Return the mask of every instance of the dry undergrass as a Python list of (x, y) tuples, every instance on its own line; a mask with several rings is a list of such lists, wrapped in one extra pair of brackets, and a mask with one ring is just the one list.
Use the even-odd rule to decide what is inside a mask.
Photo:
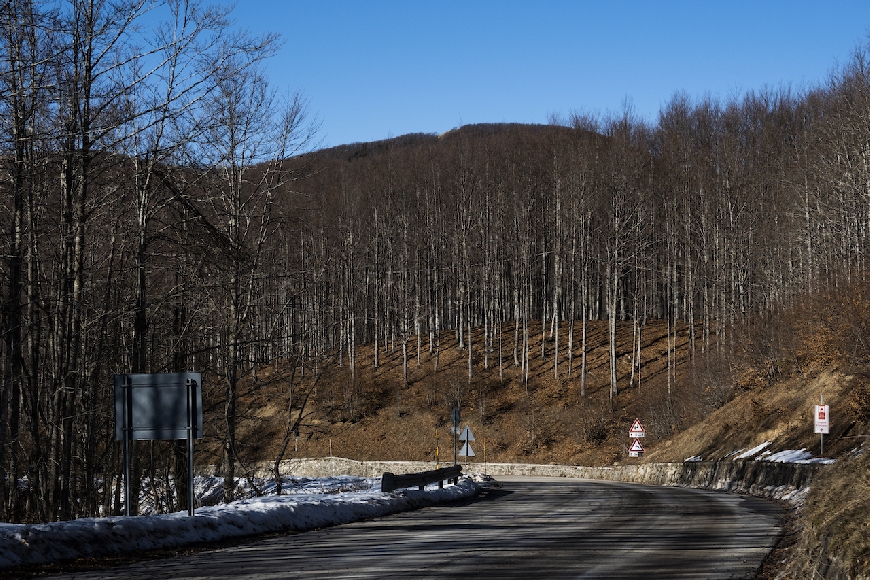
[[(605, 465), (627, 459), (628, 428), (635, 417), (640, 417), (649, 432), (646, 442), (652, 445), (686, 423), (702, 403), (680, 399), (683, 386), (673, 386), (673, 402), (669, 407), (661, 394), (667, 385), (666, 324), (651, 322), (642, 331), (642, 364), (631, 385), (630, 349), (633, 337), (631, 323), (620, 324), (617, 349), (620, 392), (611, 400), (609, 386), (609, 363), (605, 322), (592, 322), (588, 329), (586, 396), (581, 396), (579, 328), (575, 329), (573, 360), (569, 361), (567, 349), (568, 325), (560, 329), (560, 356), (558, 377), (554, 369), (553, 342), (548, 328), (543, 349), (540, 324), (530, 330), (529, 381), (523, 382), (521, 369), (514, 364), (514, 326), (504, 327), (500, 364), (497, 340), (488, 354), (482, 351), (482, 329), (472, 333), (472, 378), (468, 377), (468, 348), (460, 348), (455, 333), (445, 332), (431, 345), (428, 338), (409, 340), (408, 385), (404, 384), (401, 344), (381, 346), (379, 367), (375, 370), (372, 344), (358, 349), (354, 380), (347, 359), (330, 361), (324, 368), (297, 370), (294, 381), (294, 419), (301, 395), (311, 391), (301, 428), (297, 452), (292, 441), (287, 456), (317, 457), (332, 454), (355, 459), (390, 459), (430, 460), (452, 458), (452, 436), (449, 432), (449, 412), (457, 400), (460, 404), (463, 426), (467, 424), (475, 434), (476, 461), (490, 461)], [(283, 440), (287, 417), (286, 404), (290, 389), (290, 369), (281, 361), (258, 370), (256, 380), (249, 376), (243, 383), (240, 427), (241, 455), (249, 462), (274, 459)], [(216, 388), (208, 433), (220, 434), (221, 394)], [(678, 369), (689, 367), (686, 328), (678, 334)], [(201, 462), (219, 463), (219, 446), (216, 439), (202, 446)], [(316, 387), (312, 385), (315, 372), (321, 375)]]
[[(416, 339), (409, 341), (408, 385), (403, 384), (401, 345), (381, 351), (379, 369), (374, 369), (371, 345), (358, 351), (355, 382), (346, 359), (341, 367), (334, 360), (324, 368), (296, 370), (293, 417), (297, 416), (299, 399), (310, 391), (297, 446), (292, 440), (286, 456), (317, 457), (331, 454), (354, 459), (434, 460), (438, 448), (442, 461), (453, 450), (448, 417), (455, 400), (460, 400), (463, 426), (468, 424), (475, 435), (476, 461), (482, 461), (485, 441), (487, 461), (606, 465), (625, 462), (680, 461), (697, 454), (711, 461), (770, 440), (772, 451), (805, 448), (819, 454), (819, 437), (813, 433), (811, 410), (823, 394), (835, 417), (831, 433), (826, 439), (825, 455), (836, 457), (853, 450), (862, 421), (854, 402), (863, 382), (833, 365), (818, 366), (813, 362), (766, 380), (750, 369), (739, 374), (717, 365), (715, 356), (706, 356), (697, 343), (694, 360), (690, 355), (686, 328), (681, 329), (677, 341), (678, 375), (668, 398), (666, 326), (656, 321), (643, 328), (642, 368), (630, 386), (631, 323), (621, 326), (618, 347), (619, 393), (611, 400), (609, 389), (609, 364), (605, 323), (593, 322), (588, 332), (586, 396), (581, 396), (579, 346), (575, 350), (570, 373), (567, 353), (562, 349), (557, 379), (549, 337), (542, 357), (540, 327), (533, 334), (528, 385), (513, 360), (513, 329), (503, 335), (501, 372), (497, 343), (486, 364), (480, 348), (483, 332), (473, 334), (473, 374), (469, 383), (467, 349), (460, 349), (454, 334), (444, 332), (438, 347), (422, 340), (418, 359)], [(290, 389), (290, 370), (279, 361), (243, 381), (239, 429), (242, 459), (248, 463), (274, 459), (283, 440), (287, 418), (286, 405)], [(645, 456), (640, 460), (627, 457), (628, 427), (637, 416), (647, 429)], [(202, 446), (201, 462), (219, 463), (219, 447), (216, 439)], [(221, 433), (219, 392), (206, 430), (213, 434)], [(315, 371), (321, 375), (316, 386), (312, 386)], [(563, 345), (568, 329), (562, 328)], [(720, 374), (720, 383), (710, 379)]]

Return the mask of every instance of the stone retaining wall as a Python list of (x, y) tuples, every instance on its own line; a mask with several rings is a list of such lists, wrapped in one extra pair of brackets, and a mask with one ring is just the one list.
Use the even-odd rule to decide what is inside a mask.
[[(815, 472), (825, 465), (766, 462), (768, 461), (740, 461), (661, 463), (599, 467), (497, 463), (486, 463), (485, 471), (487, 475), (551, 476), (692, 487), (744, 493), (760, 497), (788, 499), (809, 486)], [(353, 475), (365, 477), (381, 477), (385, 471), (397, 474), (418, 472), (437, 468), (435, 462), (405, 461), (358, 461), (336, 457), (321, 458), (300, 458), (281, 462), (281, 474), (311, 477), (324, 477), (338, 475)], [(463, 471), (467, 473), (484, 473), (483, 463), (463, 464)], [(272, 477), (272, 466), (263, 464), (254, 472), (257, 477)]]

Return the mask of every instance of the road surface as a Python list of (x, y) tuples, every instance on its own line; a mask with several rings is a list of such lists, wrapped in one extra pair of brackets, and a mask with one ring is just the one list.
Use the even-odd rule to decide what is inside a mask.
[(120, 568), (76, 574), (65, 578), (187, 578), (315, 579), (362, 578), (523, 578), (527, 580), (565, 578), (601, 578), (649, 580), (752, 578), (779, 538), (781, 509), (770, 501), (718, 492), (586, 480), (500, 477), (496, 486), (478, 498), (456, 505), (438, 506), (370, 521), (298, 534), (255, 539), (247, 543), (164, 560), (142, 562)]

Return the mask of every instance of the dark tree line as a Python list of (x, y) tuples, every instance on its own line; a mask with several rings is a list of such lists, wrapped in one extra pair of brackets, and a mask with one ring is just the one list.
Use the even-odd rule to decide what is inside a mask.
[[(484, 125), (463, 127), (443, 135), (417, 135), (308, 153), (314, 134), (302, 97), (277, 98), (264, 77), (262, 62), (276, 51), (277, 37), (255, 38), (232, 29), (226, 10), (179, 0), (69, 0), (61, 3), (12, 0), (3, 3), (0, 54), (0, 245), (0, 521), (46, 521), (120, 511), (119, 448), (113, 440), (112, 374), (122, 372), (203, 371), (209, 384), (209, 405), (220, 413), (225, 499), (232, 500), (240, 457), (235, 434), (240, 380), (266, 363), (291, 365), (301, 375), (317, 375), (326, 357), (356, 373), (358, 344), (372, 344), (376, 353), (402, 352), (406, 371), (426, 351), (438, 357), (443, 333), (452, 333), (468, 358), (468, 380), (473, 383), (476, 369), (515, 366), (527, 372), (531, 356), (551, 360), (554, 375), (585, 385), (586, 321), (607, 319), (611, 334), (611, 399), (640, 379), (642, 362), (633, 350), (630, 383), (617, 381), (616, 322), (632, 321), (638, 350), (646, 321), (657, 319), (688, 329), (690, 350), (735, 349), (733, 329), (744, 320), (794, 302), (809, 292), (863, 276), (870, 214), (870, 70), (862, 50), (824, 86), (803, 92), (763, 91), (726, 102), (675, 95), (651, 126), (627, 111), (606, 117), (576, 114), (546, 126)], [(173, 446), (165, 457), (142, 459), (137, 473), (183, 478), (181, 451)], [(348, 412), (355, 413), (356, 382), (342, 390)], [(530, 352), (532, 327), (544, 335), (540, 352)], [(483, 345), (471, 344), (473, 330), (483, 329)]]
[[(630, 111), (604, 118), (579, 114), (547, 126), (493, 125), (466, 126), (443, 135), (412, 135), (380, 143), (349, 145), (318, 153), (325, 168), (304, 186), (321, 206), (302, 233), (307, 263), (320, 272), (309, 292), (333, 298), (328, 310), (322, 302), (315, 309), (325, 332), (311, 338), (317, 352), (351, 353), (356, 342), (374, 343), (379, 350), (400, 348), (413, 360), (415, 349), (437, 350), (439, 333), (450, 330), (464, 349), (470, 328), (483, 328), (486, 342), (482, 361), (469, 361), (469, 381), (475, 364), (513, 364), (524, 368), (529, 356), (551, 357), (555, 376), (582, 374), (583, 320), (608, 320), (611, 334), (611, 396), (617, 396), (615, 322), (633, 321), (638, 344), (645, 320), (669, 320), (673, 334), (679, 322), (689, 333), (690, 350), (735, 349), (733, 328), (748, 317), (784, 306), (820, 287), (829, 287), (863, 274), (867, 239), (868, 204), (865, 159), (868, 140), (859, 111), (869, 111), (864, 53), (859, 52), (849, 66), (831, 76), (830, 84), (799, 95), (786, 90), (751, 93), (725, 104), (708, 99), (695, 102), (679, 92), (662, 110), (654, 127), (637, 120)], [(543, 320), (544, 350), (528, 353), (528, 320)], [(498, 344), (507, 345), (505, 360), (489, 361)], [(568, 336), (559, 335), (562, 321), (568, 322)]]
[(112, 373), (209, 368), (225, 385), (226, 472), (233, 474), (234, 401), (242, 352), (256, 332), (251, 307), (256, 302), (266, 241), (281, 223), (273, 209), (276, 190), (297, 173), (287, 163), (310, 136), (305, 121), (305, 102), (298, 96), (278, 100), (262, 77), (261, 63), (277, 49), (277, 37), (255, 38), (232, 29), (227, 9), (181, 0), (71, 0), (60, 3), (11, 0), (0, 5), (0, 89), (2, 169), (0, 228), (2, 232), (2, 387), (0, 397), (0, 520), (51, 520), (118, 511), (118, 450), (113, 441)]

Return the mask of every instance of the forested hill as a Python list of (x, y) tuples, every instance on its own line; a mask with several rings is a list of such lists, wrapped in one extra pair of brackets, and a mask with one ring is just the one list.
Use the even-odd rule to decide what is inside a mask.
[(362, 142), (340, 145), (316, 151), (312, 155), (322, 158), (331, 159), (341, 159), (349, 161), (362, 157), (384, 153), (391, 150), (411, 147), (419, 145), (434, 145), (441, 141), (449, 141), (458, 137), (480, 139), (506, 133), (513, 134), (555, 133), (569, 129), (559, 125), (544, 125), (509, 123), (482, 123), (480, 124), (466, 125), (453, 129), (442, 134), (428, 133), (413, 133), (372, 142)]
[[(674, 319), (701, 325), (692, 344), (704, 343), (746, 315), (784, 306), (808, 291), (845, 279), (863, 268), (867, 201), (857, 177), (860, 144), (854, 141), (851, 155), (839, 153), (848, 142), (831, 140), (831, 131), (856, 137), (842, 110), (854, 105), (843, 89), (797, 96), (789, 93), (753, 94), (733, 103), (691, 102), (678, 96), (663, 109), (658, 126), (648, 127), (627, 115), (604, 122), (575, 116), (567, 126), (486, 125), (462, 127), (441, 135), (410, 135), (374, 143), (349, 145), (321, 152), (321, 169), (302, 186), (313, 206), (300, 239), (306, 260), (324, 266), (323, 274), (339, 297), (328, 324), (341, 335), (369, 342), (429, 329), (486, 326), (498, 318), (564, 320), (581, 318), (621, 320)], [(366, 330), (346, 331), (350, 318), (340, 311), (356, 311), (365, 303)]]

